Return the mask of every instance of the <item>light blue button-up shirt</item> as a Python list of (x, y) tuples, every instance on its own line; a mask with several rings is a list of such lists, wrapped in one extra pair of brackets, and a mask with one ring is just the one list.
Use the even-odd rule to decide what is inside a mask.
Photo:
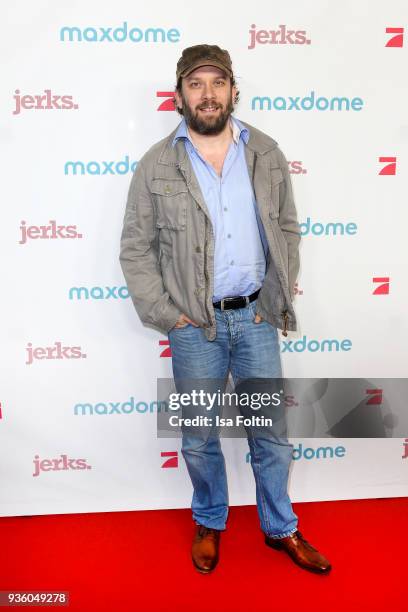
[(233, 140), (226, 155), (221, 174), (219, 177), (212, 165), (205, 160), (194, 145), (184, 117), (179, 126), (172, 144), (182, 137), (211, 218), (215, 239), (214, 266), (214, 287), (213, 302), (226, 297), (249, 295), (261, 287), (264, 280), (268, 247), (262, 223), (260, 219), (245, 157), (245, 146), (249, 138), (249, 131), (236, 118), (230, 116), (233, 133)]

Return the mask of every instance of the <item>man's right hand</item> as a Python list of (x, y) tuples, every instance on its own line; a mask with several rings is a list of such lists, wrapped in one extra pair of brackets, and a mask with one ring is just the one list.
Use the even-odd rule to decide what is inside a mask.
[(194, 322), (188, 317), (183, 313), (182, 313), (173, 328), (178, 328), (186, 326), (189, 323), (196, 327), (200, 326)]

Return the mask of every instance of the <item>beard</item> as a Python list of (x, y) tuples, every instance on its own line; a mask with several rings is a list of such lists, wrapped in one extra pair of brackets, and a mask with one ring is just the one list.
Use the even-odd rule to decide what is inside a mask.
[[(195, 112), (188, 104), (182, 92), (182, 105), (183, 115), (189, 128), (202, 135), (217, 135), (223, 131), (230, 116), (234, 109), (231, 95), (225, 107), (222, 104), (214, 102), (206, 102), (199, 105)], [(218, 110), (213, 114), (203, 115), (199, 109), (203, 108), (214, 107)]]

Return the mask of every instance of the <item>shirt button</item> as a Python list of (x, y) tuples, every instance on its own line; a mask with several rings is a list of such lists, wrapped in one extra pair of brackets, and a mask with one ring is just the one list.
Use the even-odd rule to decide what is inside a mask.
[(228, 234), (227, 237), (230, 238), (231, 238), (231, 234)]
[(234, 260), (231, 260), (230, 263), (230, 265), (233, 265), (234, 264)]
[(229, 209), (226, 207), (224, 207), (224, 211), (227, 211)]

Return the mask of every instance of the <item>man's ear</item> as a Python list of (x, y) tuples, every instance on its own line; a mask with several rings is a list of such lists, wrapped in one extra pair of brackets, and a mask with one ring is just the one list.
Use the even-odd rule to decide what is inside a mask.
[(176, 106), (181, 109), (182, 107), (182, 100), (180, 95), (178, 91), (176, 90), (174, 93), (174, 97), (176, 102)]

